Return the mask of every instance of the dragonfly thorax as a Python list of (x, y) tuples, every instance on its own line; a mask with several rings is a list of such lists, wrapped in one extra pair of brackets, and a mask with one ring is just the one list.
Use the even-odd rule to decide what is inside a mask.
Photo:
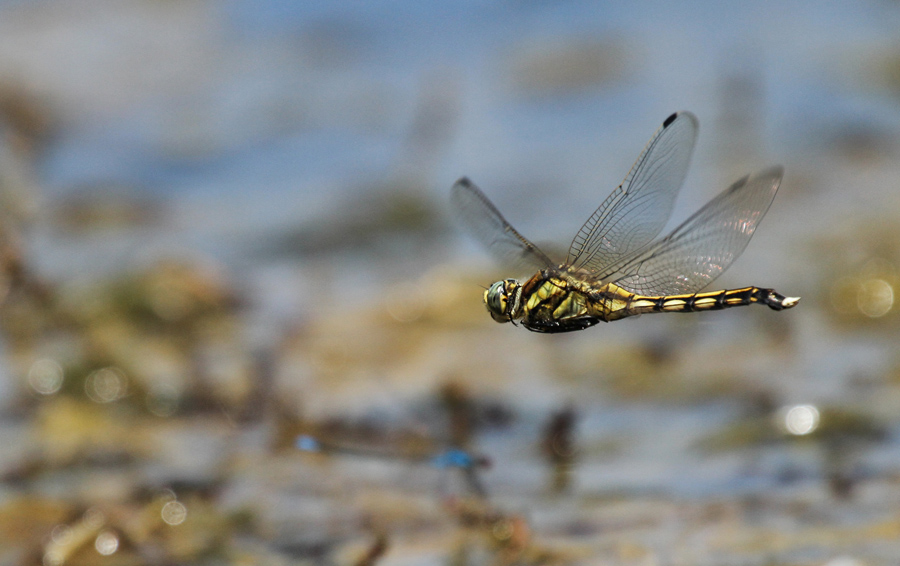
[(501, 323), (510, 322), (514, 319), (521, 316), (520, 308), (521, 286), (518, 280), (514, 279), (505, 279), (494, 283), (484, 292), (484, 301), (490, 314), (494, 320)]

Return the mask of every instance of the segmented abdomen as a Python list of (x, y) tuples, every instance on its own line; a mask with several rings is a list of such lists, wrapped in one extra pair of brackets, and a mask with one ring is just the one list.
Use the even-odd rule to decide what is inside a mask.
[(742, 289), (725, 290), (685, 295), (675, 295), (652, 297), (636, 295), (627, 308), (630, 314), (637, 314), (653, 312), (694, 312), (710, 310), (718, 310), (757, 303), (763, 304), (774, 310), (781, 310), (795, 306), (800, 299), (795, 297), (786, 297), (772, 289), (753, 287), (740, 288)]

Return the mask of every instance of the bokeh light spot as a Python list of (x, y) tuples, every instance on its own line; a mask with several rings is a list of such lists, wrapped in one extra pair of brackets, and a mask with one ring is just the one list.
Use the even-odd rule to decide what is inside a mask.
[(62, 367), (55, 361), (51, 359), (41, 359), (34, 362), (29, 370), (27, 380), (32, 389), (38, 393), (44, 395), (50, 395), (59, 391), (63, 383), (64, 377), (64, 373)]
[(123, 371), (115, 367), (107, 367), (93, 372), (89, 374), (85, 382), (85, 390), (88, 397), (93, 401), (99, 403), (107, 403), (115, 401), (124, 396), (127, 391), (127, 379)]
[(117, 551), (119, 544), (119, 538), (117, 534), (112, 531), (107, 530), (100, 533), (96, 537), (94, 546), (98, 553), (105, 556), (111, 555)]
[(860, 312), (866, 316), (873, 318), (877, 318), (885, 315), (892, 309), (894, 298), (893, 288), (885, 279), (875, 278), (863, 281), (860, 285), (857, 297), (857, 305)]
[(510, 539), (513, 533), (513, 526), (511, 521), (505, 519), (496, 522), (493, 527), (492, 532), (493, 536), (498, 540), (503, 541)]
[(56, 543), (61, 544), (67, 543), (69, 539), (72, 535), (71, 528), (66, 525), (57, 525), (51, 532), (51, 540)]
[(95, 529), (98, 529), (102, 526), (106, 519), (104, 513), (95, 507), (90, 507), (84, 514), (83, 519), (85, 526)]
[(64, 561), (64, 556), (62, 552), (55, 549), (45, 552), (42, 562), (44, 566), (59, 566)]
[(44, 566), (59, 566), (65, 561), (65, 554), (63, 549), (72, 537), (72, 531), (67, 525), (57, 525), (51, 532), (50, 538), (51, 542), (42, 558), (42, 562)]
[(187, 512), (186, 507), (181, 503), (177, 501), (168, 501), (163, 507), (161, 513), (163, 521), (170, 525), (179, 525), (185, 521)]
[(796, 405), (789, 408), (784, 412), (783, 427), (790, 434), (799, 436), (809, 434), (813, 432), (818, 428), (819, 422), (819, 412), (815, 406), (806, 404), (804, 405)]

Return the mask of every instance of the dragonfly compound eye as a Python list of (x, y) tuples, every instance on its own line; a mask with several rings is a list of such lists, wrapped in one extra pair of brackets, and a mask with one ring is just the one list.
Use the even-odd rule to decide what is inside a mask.
[(489, 289), (485, 291), (484, 300), (488, 310), (494, 320), (501, 323), (510, 322), (510, 320), (516, 305), (510, 303), (511, 298), (517, 297), (518, 281), (514, 279), (506, 279), (493, 283)]
[(505, 286), (505, 281), (497, 281), (490, 286), (484, 293), (484, 300), (488, 310), (493, 318), (499, 322), (507, 322), (509, 319), (506, 312), (507, 308), (507, 294)]

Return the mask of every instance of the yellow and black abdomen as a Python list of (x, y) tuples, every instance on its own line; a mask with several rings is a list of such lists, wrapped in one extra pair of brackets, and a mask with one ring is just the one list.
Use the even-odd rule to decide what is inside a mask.
[(686, 313), (722, 309), (759, 303), (778, 311), (796, 306), (800, 297), (787, 297), (771, 289), (752, 287), (740, 288), (742, 289), (725, 290), (685, 295), (673, 295), (652, 297), (648, 296), (635, 295), (628, 306), (629, 315), (656, 312), (682, 312)]

